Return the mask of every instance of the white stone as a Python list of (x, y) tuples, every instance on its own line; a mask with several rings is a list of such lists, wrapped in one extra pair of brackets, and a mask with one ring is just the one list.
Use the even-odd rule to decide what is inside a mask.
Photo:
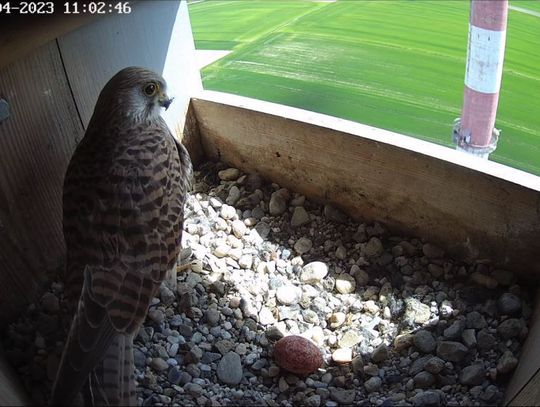
[(232, 223), (232, 230), (234, 234), (237, 238), (240, 238), (244, 236), (247, 230), (247, 228), (244, 222), (240, 220), (234, 220)]
[(259, 316), (259, 322), (263, 325), (271, 325), (277, 322), (273, 315), (270, 309), (264, 306), (260, 309)]
[(231, 250), (230, 246), (229, 246), (225, 244), (220, 244), (214, 249), (213, 253), (216, 257), (221, 258), (227, 256), (230, 250)]
[(328, 268), (326, 264), (320, 261), (316, 261), (307, 264), (304, 266), (300, 276), (300, 280), (305, 283), (320, 282), (328, 273)]
[(302, 291), (299, 287), (292, 285), (284, 285), (279, 287), (276, 291), (276, 298), (278, 302), (284, 305), (290, 305), (297, 304), (300, 300), (302, 295)]
[(346, 273), (341, 273), (336, 279), (336, 288), (339, 293), (344, 294), (349, 294), (355, 291), (356, 287), (356, 280), (350, 275)]
[(237, 216), (235, 208), (229, 205), (225, 204), (221, 207), (220, 215), (223, 219), (228, 220), (235, 218)]
[(344, 324), (346, 319), (346, 314), (342, 312), (335, 312), (330, 316), (329, 320), (330, 324), (330, 328), (337, 328)]
[(332, 358), (335, 362), (340, 364), (349, 363), (352, 361), (352, 349), (350, 348), (344, 347), (346, 348), (339, 348), (332, 353)]
[(253, 259), (251, 255), (247, 254), (243, 254), (238, 261), (239, 266), (245, 269), (250, 269), (253, 263)]
[(347, 330), (339, 340), (339, 346), (342, 347), (347, 348), (351, 348), (355, 345), (359, 343), (361, 339), (357, 333), (351, 330), (348, 331)]

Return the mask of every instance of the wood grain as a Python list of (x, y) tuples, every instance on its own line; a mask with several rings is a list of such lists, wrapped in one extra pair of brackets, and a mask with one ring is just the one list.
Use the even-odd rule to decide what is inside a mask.
[(209, 159), (220, 159), (246, 171), (255, 171), (277, 183), (316, 199), (333, 203), (357, 219), (382, 222), (395, 232), (424, 238), (438, 244), (454, 257), (467, 260), (487, 257), (500, 267), (508, 267), (525, 278), (534, 279), (540, 272), (540, 264), (537, 260), (540, 249), (540, 193), (536, 191), (493, 176), (413, 151), (359, 136), (236, 106), (226, 105), (203, 99), (194, 99), (193, 103), (200, 127), (202, 145)]
[(540, 370), (538, 370), (522, 390), (512, 399), (505, 405), (514, 406), (538, 406), (540, 403)]
[[(98, 16), (90, 14), (64, 15), (58, 13), (55, 15), (40, 16), (34, 15), (25, 16), (17, 15), (13, 15), (6, 21), (2, 21), (2, 30), (0, 30), (0, 68), (19, 59), (32, 52), (39, 47), (70, 31), (91, 21)], [(5, 20), (7, 16), (3, 16)]]
[(531, 319), (529, 323), (529, 331), (521, 352), (519, 363), (505, 392), (505, 404), (516, 406), (521, 405), (540, 405), (540, 374), (538, 373), (540, 369), (540, 354), (538, 351), (538, 346), (540, 342), (540, 290), (538, 290), (536, 296), (536, 302), (534, 311)]
[(0, 124), (0, 140), (2, 147), (0, 151), (0, 323), (4, 323), (15, 315), (39, 293), (38, 287), (47, 281), (46, 271), (56, 270), (63, 263), (64, 247), (61, 229), (61, 203), (63, 176), (69, 160), (78, 140), (82, 135), (82, 129), (63, 70), (57, 45), (53, 40), (35, 52), (0, 70), (0, 94), (10, 105), (10, 117)]
[(177, 131), (177, 137), (181, 138), (187, 109), (192, 92), (202, 87), (199, 73), (194, 63), (194, 48), (186, 2), (162, 1), (143, 1), (127, 16), (114, 15), (101, 19), (59, 38), (60, 47), (68, 76), (84, 125), (89, 122), (99, 93), (107, 81), (119, 70), (128, 66), (142, 66), (163, 74), (167, 82), (169, 95), (175, 97), (175, 101), (163, 116), (171, 129)]

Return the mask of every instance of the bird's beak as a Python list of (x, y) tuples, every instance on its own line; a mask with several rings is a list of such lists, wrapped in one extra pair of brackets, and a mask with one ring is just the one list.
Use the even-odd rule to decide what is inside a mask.
[(166, 111), (170, 105), (174, 99), (175, 98), (170, 98), (165, 94), (163, 93), (159, 95), (158, 101), (159, 105), (165, 108)]

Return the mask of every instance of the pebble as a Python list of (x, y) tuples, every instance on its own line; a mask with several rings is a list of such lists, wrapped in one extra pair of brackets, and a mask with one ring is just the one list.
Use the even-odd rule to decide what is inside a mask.
[(342, 212), (338, 209), (328, 204), (327, 203), (324, 207), (323, 212), (325, 217), (331, 221), (339, 223), (346, 223), (348, 220), (347, 216)]
[(168, 369), (169, 365), (168, 364), (164, 359), (160, 358), (153, 358), (150, 363), (150, 366), (155, 370), (159, 372)]
[(229, 205), (223, 204), (220, 211), (220, 215), (223, 219), (227, 220), (232, 219), (236, 216), (236, 211), (234, 207)]
[(310, 341), (298, 335), (291, 335), (281, 339), (274, 345), (274, 358), (277, 364), (284, 369), (296, 374), (305, 375), (312, 373), (322, 365), (322, 356), (320, 350)]
[(291, 225), (294, 229), (295, 228), (302, 226), (309, 223), (310, 222), (310, 218), (308, 213), (303, 206), (298, 206), (294, 209), (293, 214), (291, 220)]
[(240, 171), (238, 169), (234, 168), (227, 168), (229, 169), (222, 170), (218, 172), (218, 176), (221, 180), (226, 181), (233, 181), (237, 180), (240, 175)]
[(415, 375), (413, 379), (415, 388), (425, 389), (430, 387), (435, 383), (435, 379), (434, 375), (426, 371), (421, 371)]
[(322, 262), (318, 261), (314, 261), (305, 265), (302, 270), (302, 272), (300, 276), (300, 280), (304, 283), (313, 283), (320, 282), (328, 273), (328, 268), (326, 264)]
[(511, 372), (516, 368), (518, 364), (518, 360), (513, 354), (511, 351), (505, 351), (502, 356), (499, 360), (496, 367), (498, 373), (505, 374)]
[(394, 347), (397, 351), (401, 351), (406, 349), (413, 345), (414, 339), (414, 335), (410, 333), (403, 333), (405, 334), (400, 334), (396, 336), (393, 343)]
[(464, 329), (464, 325), (465, 325), (463, 320), (458, 320), (453, 322), (450, 326), (443, 331), (443, 335), (445, 338), (454, 340), (460, 338)]
[(146, 363), (146, 355), (138, 349), (134, 347), (133, 351), (134, 359), (134, 363), (137, 368), (142, 369), (145, 367)]
[(476, 346), (477, 342), (475, 329), (465, 329), (462, 333), (462, 338), (463, 342), (468, 348), (472, 348)]
[(346, 314), (342, 312), (335, 312), (330, 316), (329, 320), (330, 324), (330, 328), (334, 328), (333, 329), (337, 328), (341, 326), (345, 323), (346, 319)]
[(466, 355), (468, 350), (466, 346), (459, 342), (451, 341), (443, 341), (438, 344), (437, 349), (437, 356), (446, 361), (453, 362), (460, 362)]
[(245, 235), (247, 231), (247, 227), (243, 221), (239, 220), (234, 220), (236, 221), (233, 221), (231, 226), (233, 232), (236, 237), (240, 239), (241, 238)]
[(330, 398), (340, 404), (351, 404), (354, 402), (356, 394), (354, 390), (347, 390), (340, 388), (335, 387), (331, 387), (330, 390)]
[(418, 393), (413, 397), (412, 401), (414, 406), (429, 407), (439, 407), (441, 404), (441, 398), (439, 394), (435, 391), (427, 390), (429, 391), (423, 391)]
[(370, 378), (364, 382), (364, 386), (365, 388), (367, 393), (372, 393), (380, 390), (380, 389), (382, 385), (382, 380), (379, 376), (375, 376)]
[(147, 317), (158, 324), (160, 324), (164, 322), (165, 318), (165, 314), (159, 309), (152, 309), (154, 310), (150, 310)]
[(521, 313), (522, 305), (521, 300), (515, 295), (511, 293), (503, 293), (497, 302), (497, 305), (500, 313), (504, 315), (515, 316), (519, 315)]
[(491, 349), (495, 346), (496, 342), (496, 338), (492, 335), (485, 329), (479, 331), (477, 335), (477, 346), (482, 350), (486, 350), (486, 351)]
[(271, 198), (269, 204), (269, 211), (270, 215), (275, 216), (281, 215), (286, 211), (287, 207), (286, 194), (280, 191), (283, 190), (279, 190), (271, 194)]
[(176, 385), (180, 384), (183, 372), (182, 372), (178, 366), (174, 366), (169, 369), (168, 375), (168, 379), (171, 384), (175, 384)]
[(309, 407), (319, 407), (321, 404), (321, 396), (317, 394), (315, 394), (308, 397), (304, 400), (305, 405)]
[(445, 365), (445, 364), (444, 360), (443, 360), (438, 357), (434, 356), (429, 359), (426, 363), (424, 367), (425, 370), (430, 373), (435, 375), (439, 373), (444, 369)]
[(384, 249), (382, 243), (379, 238), (375, 237), (371, 237), (364, 247), (363, 252), (365, 256), (370, 257), (377, 257), (381, 255)]
[(483, 315), (476, 311), (471, 311), (473, 312), (468, 313), (466, 317), (466, 327), (468, 328), (472, 328), (478, 330), (487, 327), (487, 323)]
[(238, 201), (240, 199), (241, 193), (239, 189), (236, 185), (233, 185), (230, 189), (227, 197), (225, 201), (228, 205), (235, 205)]
[(459, 382), (464, 385), (473, 386), (480, 385), (485, 380), (486, 372), (483, 366), (478, 364), (474, 365), (468, 366), (462, 369), (459, 378)]
[(493, 289), (497, 287), (498, 283), (496, 279), (487, 275), (477, 271), (471, 274), (471, 281), (472, 281), (481, 286), (485, 287), (489, 289)]
[(220, 319), (220, 312), (215, 309), (211, 308), (206, 311), (206, 320), (210, 326), (215, 326), (219, 323)]
[(523, 322), (519, 319), (514, 318), (510, 318), (500, 323), (497, 329), (498, 334), (504, 339), (509, 339), (519, 336), (523, 328)]
[[(195, 173), (195, 191), (187, 199), (180, 263), (192, 266), (179, 274), (176, 291), (163, 284), (151, 304), (149, 313), (133, 344), (139, 402), (143, 405), (267, 405), (271, 406), (408, 405), (502, 405), (506, 381), (516, 368), (531, 311), (528, 288), (517, 285), (513, 272), (493, 269), (489, 262), (466, 263), (453, 261), (437, 246), (415, 238), (391, 236), (380, 224), (356, 223), (330, 205), (322, 206), (303, 196), (266, 182), (256, 174), (244, 174), (223, 164), (205, 163)], [(45, 396), (33, 397), (36, 393), (49, 394), (47, 378), (53, 380), (61, 354), (63, 285), (55, 282), (37, 303), (30, 305), (24, 318), (8, 326), (1, 340), (8, 360), (32, 388), (27, 389), (36, 404), (46, 404)], [(310, 344), (314, 363), (307, 373), (305, 361), (299, 363), (301, 372), (294, 373), (279, 365), (279, 341), (296, 336)], [(294, 360), (301, 352), (291, 352), (280, 363)]]
[(430, 319), (431, 313), (430, 307), (427, 305), (414, 298), (409, 298), (405, 300), (406, 308), (404, 318), (407, 323), (411, 324), (413, 323), (418, 324), (424, 324)]
[(240, 383), (242, 379), (243, 375), (243, 371), (240, 356), (236, 353), (232, 351), (229, 351), (222, 357), (217, 367), (216, 374), (220, 381), (226, 384), (232, 385), (236, 385)]
[(343, 364), (350, 363), (352, 360), (352, 349), (350, 348), (337, 348), (332, 354), (332, 360), (337, 363), (339, 364)]
[(369, 284), (369, 274), (364, 270), (359, 268), (361, 267), (357, 266), (356, 264), (352, 266), (350, 270), (350, 274), (355, 278), (357, 286), (363, 287)]
[(260, 312), (259, 313), (259, 322), (263, 325), (270, 325), (275, 324), (276, 320), (270, 309), (266, 307), (262, 307)]
[(356, 282), (355, 278), (350, 275), (346, 273), (342, 273), (336, 278), (335, 285), (337, 291), (342, 294), (349, 294), (354, 292), (356, 288)]
[(294, 248), (297, 253), (301, 255), (306, 253), (310, 251), (313, 245), (312, 241), (308, 238), (304, 237), (299, 238), (294, 245)]
[(276, 298), (279, 303), (283, 305), (289, 305), (287, 306), (298, 304), (298, 303), (302, 297), (302, 290), (300, 287), (288, 284), (279, 287), (276, 291)]
[(241, 268), (246, 269), (250, 269), (253, 263), (253, 259), (251, 255), (249, 254), (244, 254), (246, 255), (242, 255), (238, 261), (238, 264)]
[(339, 340), (339, 346), (345, 348), (351, 348), (360, 342), (362, 338), (361, 338), (357, 332), (352, 330), (348, 330), (343, 334)]
[(384, 361), (389, 358), (389, 354), (388, 347), (383, 343), (375, 348), (371, 356), (372, 361), (376, 363), (379, 363)]
[(417, 349), (424, 353), (432, 353), (436, 347), (436, 343), (435, 339), (431, 333), (425, 330), (419, 330), (414, 334), (413, 341), (414, 344)]

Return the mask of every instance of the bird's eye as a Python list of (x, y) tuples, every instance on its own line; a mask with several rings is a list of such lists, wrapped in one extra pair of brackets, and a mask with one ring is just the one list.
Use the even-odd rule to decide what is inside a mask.
[(154, 83), (148, 83), (144, 88), (144, 92), (147, 96), (151, 96), (155, 95), (157, 88), (156, 84)]

